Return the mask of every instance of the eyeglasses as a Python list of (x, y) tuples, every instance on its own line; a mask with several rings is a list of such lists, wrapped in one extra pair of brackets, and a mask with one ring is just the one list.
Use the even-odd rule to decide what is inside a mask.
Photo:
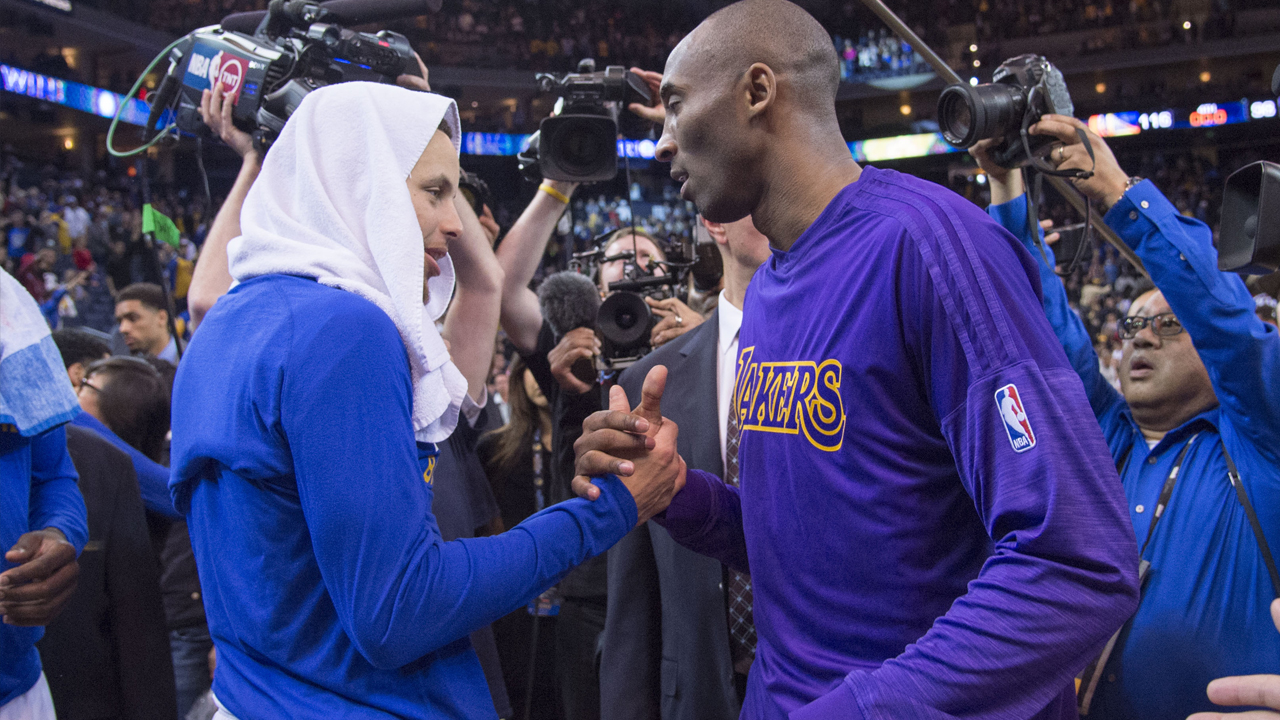
[(1163, 337), (1174, 336), (1184, 332), (1184, 327), (1173, 313), (1163, 313), (1151, 317), (1139, 316), (1130, 316), (1125, 318), (1119, 323), (1118, 332), (1121, 338), (1126, 340), (1133, 339), (1144, 328), (1149, 326), (1155, 335)]
[(87, 388), (91, 389), (101, 394), (102, 390), (98, 387), (92, 384), (86, 379), (82, 379), (79, 385), (80, 389)]

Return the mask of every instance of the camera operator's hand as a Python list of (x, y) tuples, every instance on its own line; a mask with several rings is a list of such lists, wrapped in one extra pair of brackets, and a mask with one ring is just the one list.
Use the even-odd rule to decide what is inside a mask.
[[(1280, 675), (1264, 674), (1224, 677), (1212, 681), (1207, 688), (1208, 697), (1215, 705), (1232, 706), (1260, 706), (1280, 711)], [(1280, 714), (1264, 711), (1250, 711), (1239, 713), (1196, 713), (1186, 720), (1280, 720)], [(1280, 631), (1280, 599), (1272, 601), (1270, 609), (1273, 622)]]
[(1024, 188), (1021, 172), (1002, 167), (992, 159), (990, 154), (991, 148), (999, 141), (992, 139), (984, 139), (975, 144), (969, 151), (970, 155), (976, 160), (979, 166), (986, 174), (990, 183), (992, 205), (998, 205), (1010, 201), (1023, 194)]
[(653, 98), (657, 101), (654, 107), (650, 107), (637, 103), (628, 104), (628, 110), (640, 117), (660, 125), (665, 122), (666, 113), (665, 108), (660, 99), (660, 87), (663, 76), (660, 72), (642, 70), (637, 67), (631, 67), (630, 71), (638, 76), (646, 83)]
[(1043, 239), (1045, 244), (1051, 246), (1055, 244), (1060, 239), (1061, 235), (1057, 232), (1050, 232), (1055, 222), (1051, 219), (1044, 219), (1039, 222), (1040, 226), (1045, 234)]
[(482, 205), (482, 214), (478, 216), (478, 221), (484, 230), (491, 248), (500, 233), (500, 227), (488, 205)]
[(667, 377), (667, 369), (660, 365), (652, 368), (643, 383), (641, 402), (634, 411), (630, 411), (625, 391), (619, 385), (610, 388), (609, 409), (590, 415), (584, 423), (584, 433), (575, 444), (576, 464), (572, 489), (581, 497), (591, 500), (599, 498), (599, 488), (590, 483), (589, 477), (612, 473), (617, 475), (632, 494), (637, 506), (639, 525), (666, 509), (672, 498), (685, 484), (687, 466), (676, 449), (679, 427), (672, 421), (661, 416), (660, 404)]
[(421, 77), (410, 74), (404, 74), (397, 77), (396, 81), (397, 85), (412, 90), (426, 92), (431, 92), (431, 88), (429, 84), (429, 73), (427, 67), (415, 50), (414, 55), (421, 73)]
[(589, 328), (579, 328), (569, 331), (548, 354), (551, 372), (563, 390), (573, 394), (583, 394), (593, 387), (576, 376), (572, 371), (574, 363), (583, 358), (591, 359), (600, 353), (600, 342), (594, 331)]
[(201, 100), (200, 111), (202, 122), (219, 138), (247, 161), (258, 162), (258, 151), (254, 148), (253, 139), (250, 133), (245, 132), (235, 127), (232, 121), (233, 102), (225, 97), (221, 84), (216, 84), (212, 90), (203, 90)]
[(22, 534), (4, 557), (6, 561), (17, 566), (0, 574), (0, 612), (6, 624), (21, 626), (40, 626), (48, 624), (56, 617), (75, 590), (79, 571), (75, 549), (60, 530), (53, 527)]
[[(1064, 170), (1093, 170), (1093, 176), (1085, 180), (1071, 180), (1079, 190), (1094, 201), (1100, 203), (1103, 213), (1123, 197), (1129, 176), (1121, 169), (1112, 151), (1102, 138), (1090, 131), (1085, 123), (1074, 117), (1050, 114), (1044, 116), (1029, 129), (1030, 134), (1051, 136), (1061, 141), (1062, 145), (1051, 150), (1046, 158), (1050, 164)], [(1093, 148), (1095, 159), (1091, 160), (1087, 149), (1081, 141), (1077, 130), (1083, 130)]]
[(706, 319), (677, 298), (670, 298), (659, 300), (645, 296), (645, 301), (650, 307), (655, 315), (661, 318), (651, 331), (651, 346), (656, 348), (682, 335), (702, 323)]

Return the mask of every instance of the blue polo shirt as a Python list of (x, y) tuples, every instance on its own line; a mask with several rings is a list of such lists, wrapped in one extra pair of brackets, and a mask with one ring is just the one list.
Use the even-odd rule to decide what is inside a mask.
[(1179, 720), (1196, 711), (1222, 710), (1208, 701), (1205, 686), (1216, 677), (1276, 672), (1280, 667), (1280, 639), (1268, 610), (1274, 594), (1257, 541), (1229, 480), (1223, 446), (1234, 459), (1272, 550), (1280, 548), (1280, 432), (1280, 333), (1257, 317), (1250, 294), (1239, 276), (1219, 271), (1210, 227), (1180, 214), (1149, 180), (1134, 187), (1105, 215), (1106, 223), (1135, 251), (1193, 341), (1207, 369), (1220, 405), (1187, 421), (1149, 449), (1122, 396), (1102, 376), (1090, 336), (1069, 305), (1062, 283), (1040, 257), (1027, 228), (1024, 198), (990, 208), (989, 213), (1020, 238), (1040, 264), (1046, 314), (1083, 383), (1114, 458), (1126, 458), (1120, 475), (1137, 541), (1146, 539), (1158, 496), (1180, 451), (1197, 433), (1180, 470), (1173, 493), (1144, 556), (1152, 564), (1140, 607), (1123, 631), (1099, 685), (1089, 717), (1110, 720)]
[(469, 633), (526, 604), (582, 561), (607, 549), (636, 524), (636, 506), (628, 490), (615, 477), (601, 481), (601, 497), (596, 502), (574, 499), (552, 506), (499, 536), (443, 542), (432, 506), (436, 446), (414, 443), (410, 371), (404, 347), (393, 321), (370, 301), (306, 278), (270, 274), (243, 282), (218, 301), (195, 335), (175, 378), (171, 486), (176, 507), (187, 514), (210, 631), (219, 654), (213, 692), (232, 714), (242, 718), (493, 718), (497, 716)]

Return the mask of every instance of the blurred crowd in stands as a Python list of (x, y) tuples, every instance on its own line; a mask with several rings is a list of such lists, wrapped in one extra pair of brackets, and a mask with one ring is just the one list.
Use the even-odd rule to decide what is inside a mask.
[[(570, 71), (582, 57), (595, 57), (598, 65), (615, 64), (660, 69), (669, 51), (701, 18), (675, 4), (666, 4), (656, 13), (648, 6), (562, 0), (495, 2), (484, 0), (448, 0), (441, 12), (393, 24), (393, 28), (408, 35), (429, 65)], [(1236, 25), (1238, 11), (1273, 7), (1267, 0), (932, 0), (889, 6), (929, 42), (940, 47), (947, 39), (947, 28), (973, 23), (979, 43), (1102, 28), (1117, 28), (1117, 33), (1095, 33), (1078, 48), (1081, 53), (1113, 47), (1147, 46), (1215, 39), (1250, 31)], [(828, 6), (818, 16), (833, 33), (833, 40), (842, 58), (842, 77), (852, 81), (922, 71), (921, 58), (857, 3), (848, 0)], [(216, 22), (231, 12), (264, 9), (264, 0), (153, 0), (142, 21), (175, 34)]]
[(84, 327), (108, 334), (115, 330), (115, 297), (123, 288), (138, 282), (168, 283), (180, 313), (185, 310), (185, 296), (198, 248), (208, 227), (205, 198), (181, 188), (153, 187), (153, 206), (174, 221), (182, 235), (178, 249), (160, 243), (158, 261), (143, 242), (140, 187), (127, 172), (111, 173), (103, 170), (90, 177), (57, 171), (53, 167), (23, 160), (9, 150), (0, 156), (0, 197), (3, 201), (3, 216), (0, 220), (0, 266), (19, 280), (39, 303), (52, 328)]

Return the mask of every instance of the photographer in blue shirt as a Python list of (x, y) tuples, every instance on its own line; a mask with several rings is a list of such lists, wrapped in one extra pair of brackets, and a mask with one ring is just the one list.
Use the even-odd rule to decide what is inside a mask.
[[(1089, 333), (1071, 308), (1048, 247), (1043, 257), (1030, 227), (1021, 174), (996, 166), (987, 155), (988, 140), (972, 151), (991, 180), (992, 204), (988, 212), (1022, 241), (1040, 266), (1045, 312), (1086, 390), (1119, 471), (1146, 571), (1141, 602), (1097, 676), (1087, 718), (1168, 720), (1215, 708), (1206, 695), (1208, 682), (1222, 676), (1275, 672), (1280, 666), (1280, 640), (1268, 610), (1280, 589), (1268, 548), (1280, 544), (1280, 383), (1280, 334), (1256, 316), (1253, 300), (1239, 276), (1218, 271), (1212, 232), (1204, 223), (1181, 215), (1150, 181), (1127, 176), (1104, 141), (1075, 118), (1049, 115), (1031, 128), (1031, 133), (1052, 136), (1061, 142), (1046, 158), (1059, 169), (1094, 170), (1091, 178), (1075, 181), (1076, 187), (1106, 211), (1105, 221), (1141, 259), (1157, 288), (1137, 297), (1119, 327), (1123, 345), (1119, 393), (1103, 378)], [(1097, 160), (1092, 161), (1076, 130), (1085, 130)], [(1082, 700), (1092, 678), (1086, 674)]]

